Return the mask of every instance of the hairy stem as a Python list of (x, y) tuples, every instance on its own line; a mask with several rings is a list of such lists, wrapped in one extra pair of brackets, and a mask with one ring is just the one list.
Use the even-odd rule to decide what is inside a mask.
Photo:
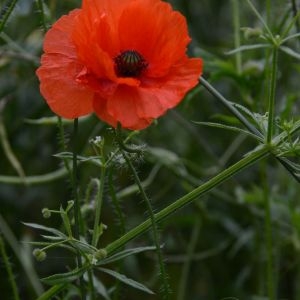
[[(223, 171), (214, 177), (181, 198), (178, 199), (171, 204), (154, 215), (154, 219), (155, 223), (160, 222), (186, 205), (204, 195), (220, 184), (224, 182), (234, 175), (246, 168), (252, 165), (260, 160), (264, 157), (268, 156), (269, 152), (269, 147), (263, 146), (262, 148), (248, 155), (235, 164), (228, 168)], [(112, 253), (124, 245), (137, 236), (147, 231), (152, 225), (151, 219), (147, 219), (147, 220), (132, 229), (124, 235), (107, 246), (106, 249), (108, 254)]]
[[(78, 140), (77, 142), (78, 136), (78, 118), (74, 118), (73, 133), (73, 166), (72, 179), (72, 183), (74, 198), (74, 218), (75, 222), (74, 229), (74, 235), (75, 239), (80, 240), (80, 208), (78, 190), (78, 177), (77, 162)], [(82, 299), (85, 300), (86, 298), (86, 294), (84, 286), (84, 282), (83, 277), (80, 277), (80, 287)], [(81, 268), (82, 266), (81, 256), (79, 250), (77, 253), (77, 262), (78, 268)]]
[(267, 143), (270, 143), (272, 139), (274, 128), (274, 121), (275, 101), (276, 84), (277, 74), (277, 67), (278, 53), (278, 49), (276, 45), (273, 46), (272, 61), (272, 67), (270, 77), (269, 95), (268, 106), (268, 124), (267, 139)]
[(19, 296), (16, 282), (14, 276), (9, 259), (6, 252), (4, 243), (1, 233), (0, 235), (0, 252), (3, 259), (4, 264), (8, 274), (8, 279), (12, 289), (14, 300), (20, 300)]
[[(129, 157), (125, 151), (126, 147), (120, 145), (120, 150), (129, 168), (133, 175), (135, 181), (137, 185), (143, 199), (147, 207), (148, 212), (150, 216), (150, 222), (153, 234), (154, 244), (155, 242), (156, 249), (160, 270), (160, 276), (162, 281), (162, 285), (163, 299), (170, 299), (170, 290), (168, 282), (168, 277), (163, 260), (163, 257), (160, 245), (159, 239), (159, 235), (155, 217), (150, 200), (147, 195), (142, 185), (138, 175)], [(122, 140), (120, 139), (119, 134), (115, 136), (117, 136), (119, 144), (123, 144)]]
[(202, 77), (200, 77), (199, 81), (206, 89), (232, 113), (248, 130), (252, 133), (262, 138), (262, 134), (245, 118), (233, 105), (230, 101), (229, 101), (223, 96), (208, 82)]

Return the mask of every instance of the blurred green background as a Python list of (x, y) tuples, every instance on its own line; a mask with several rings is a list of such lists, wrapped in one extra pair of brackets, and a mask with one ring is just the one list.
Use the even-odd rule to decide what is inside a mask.
[[(300, 221), (299, 184), (274, 160), (268, 159), (224, 183), (216, 190), (168, 218), (160, 227), (163, 251), (174, 299), (198, 300), (235, 299), (266, 300), (266, 260), (264, 218), (264, 185), (268, 185), (270, 193), (274, 243), (275, 276), (278, 299), (300, 300)], [(0, 120), (1, 124), (0, 171), (0, 232), (4, 230), (4, 219), (18, 242), (18, 252), (21, 256), (21, 263), (4, 235), (4, 241), (18, 285), (21, 299), (36, 299), (35, 292), (28, 279), (36, 273), (41, 277), (65, 271), (72, 259), (66, 252), (50, 251), (46, 260), (40, 263), (33, 261), (30, 246), (25, 242), (40, 239), (40, 233), (25, 226), (21, 222), (31, 222), (59, 228), (61, 224), (59, 217), (44, 220), (40, 211), (45, 207), (56, 209), (71, 198), (71, 190), (67, 176), (42, 184), (23, 185), (4, 150), (5, 135), (26, 176), (46, 174), (62, 167), (61, 161), (52, 155), (61, 151), (58, 135), (58, 127), (54, 124), (33, 124), (27, 121), (53, 115), (39, 93), (39, 85), (35, 73), (42, 52), (43, 30), (41, 16), (37, 1), (19, 0), (0, 37)], [(147, 144), (149, 149), (142, 161), (136, 163), (140, 176), (144, 181), (152, 173), (147, 190), (156, 212), (235, 162), (257, 145), (254, 141), (240, 134), (197, 125), (192, 121), (225, 121), (234, 124), (235, 120), (217, 101), (200, 86), (191, 91), (182, 103), (136, 137), (134, 142)], [(189, 49), (190, 55), (203, 57), (204, 61), (204, 77), (230, 100), (246, 106), (252, 111), (264, 114), (267, 109), (267, 99), (269, 55), (265, 49), (242, 52), (242, 69), (238, 71), (235, 56), (225, 54), (235, 48), (233, 1), (225, 0), (171, 0), (170, 4), (186, 16), (192, 40)], [(279, 117), (289, 119), (299, 117), (299, 61), (281, 52), (279, 56), (279, 74), (276, 98), (276, 112)], [(293, 5), (300, 6), (300, 2), (286, 0), (260, 1), (252, 1), (264, 18), (268, 20), (272, 31), (279, 34), (294, 15)], [(158, 291), (159, 285), (154, 253), (146, 253), (127, 259), (124, 264), (124, 274)], [(93, 115), (80, 121), (80, 148), (85, 155), (93, 155), (88, 140), (97, 135), (105, 136), (110, 143), (111, 134), (107, 127)], [(146, 210), (137, 192), (121, 198), (127, 230), (147, 218)], [(112, 209), (111, 200), (107, 190), (101, 220), (109, 226), (103, 237), (103, 245), (115, 240), (120, 234), (118, 224)], [(47, 24), (51, 24), (62, 15), (79, 6), (81, 1), (70, 0), (66, 1), (44, 0)], [(236, 1), (239, 5), (240, 27), (264, 28), (245, 1)], [(125, 188), (133, 184), (132, 177), (125, 168), (115, 170), (114, 179), (115, 187), (121, 196)], [(3, 261), (0, 256), (0, 284), (1, 300), (12, 299), (11, 291)], [(90, 178), (99, 176), (99, 171), (96, 167), (85, 164), (79, 169), (82, 194)], [(158, 299), (158, 296), (149, 296), (123, 285), (121, 299)], [(145, 234), (129, 243), (131, 247), (152, 244), (151, 234)], [(242, 44), (253, 44), (263, 42), (257, 37), (246, 39), (242, 31), (238, 31)], [(2, 18), (11, 1), (0, 0)], [(67, 139), (72, 141), (72, 123), (65, 125)], [(32, 274), (25, 273), (22, 263), (33, 265), (35, 270)], [(300, 50), (299, 39), (294, 39), (289, 44), (296, 52)], [(100, 279), (110, 287), (115, 282), (100, 274)], [(291, 32), (296, 32), (298, 26), (296, 22)], [(270, 3), (269, 16), (266, 8)], [(9, 183), (14, 180), (20, 183)], [(268, 178), (266, 183), (265, 170)]]

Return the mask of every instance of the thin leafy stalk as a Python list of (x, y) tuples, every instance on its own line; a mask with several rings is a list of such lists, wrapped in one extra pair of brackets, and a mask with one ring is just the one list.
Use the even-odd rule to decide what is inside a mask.
[(43, 28), (44, 34), (47, 30), (47, 27), (45, 19), (45, 15), (44, 6), (43, 0), (36, 0), (37, 6), (41, 16), (41, 24)]
[(8, 276), (9, 283), (10, 283), (13, 294), (14, 300), (20, 300), (19, 296), (16, 282), (14, 276), (9, 259), (6, 252), (4, 243), (1, 232), (0, 234), (0, 251)]
[[(241, 46), (240, 33), (240, 24), (239, 5), (239, 0), (231, 0), (232, 4), (233, 17), (234, 35), (234, 48), (236, 49), (240, 47)], [(240, 74), (242, 69), (242, 57), (241, 52), (236, 52), (235, 56), (237, 73)]]
[[(261, 22), (269, 35), (270, 38), (273, 39), (274, 39), (273, 35), (269, 27), (261, 15), (257, 10), (251, 1), (252, 0), (246, 0), (253, 11), (254, 13)], [(270, 0), (265, 0), (267, 1), (267, 14), (269, 14), (270, 10), (268, 7), (270, 4), (268, 2), (270, 2)], [(266, 21), (268, 22), (270, 20)], [(269, 20), (269, 17), (267, 17), (268, 18)]]
[(24, 184), (25, 182), (25, 174), (21, 164), (16, 156), (13, 151), (8, 139), (7, 135), (2, 116), (0, 114), (0, 141), (2, 145), (3, 150), (5, 155), (14, 169), (17, 173)]
[(37, 296), (43, 293), (43, 288), (38, 277), (31, 261), (32, 260), (26, 261), (25, 261), (21, 251), (22, 248), (20, 247), (19, 243), (8, 225), (0, 213), (0, 230), (9, 245), (18, 259), (25, 272), (27, 275), (28, 280), (32, 287), (36, 295)]
[[(100, 182), (100, 186), (98, 190), (97, 189), (96, 204), (96, 210), (94, 223), (92, 239), (92, 245), (95, 247), (97, 247), (98, 242), (99, 238), (99, 229), (101, 212), (103, 199), (103, 195), (105, 178), (106, 171), (105, 162), (102, 161), (101, 168)], [(103, 154), (102, 152), (101, 158), (103, 159)]]
[(11, 0), (10, 3), (9, 3), (2, 8), (1, 13), (0, 19), (1, 17), (0, 24), (0, 34), (3, 30), (5, 25), (8, 20), (9, 17), (13, 11), (16, 5), (18, 0)]
[(90, 299), (92, 300), (96, 300), (96, 296), (95, 291), (93, 279), (93, 270), (91, 269), (89, 269), (87, 273), (88, 275), (88, 282), (90, 294)]
[(273, 46), (272, 61), (272, 67), (270, 77), (269, 97), (268, 104), (268, 124), (267, 139), (267, 143), (270, 143), (272, 139), (274, 128), (274, 118), (275, 118), (274, 114), (275, 108), (275, 96), (276, 88), (277, 70), (278, 50), (277, 46), (275, 45)]
[[(180, 198), (175, 201), (154, 215), (154, 219), (155, 223), (160, 222), (183, 207), (195, 200), (204, 195), (213, 189), (220, 184), (224, 182), (234, 175), (257, 162), (263, 158), (269, 155), (269, 146), (263, 146), (258, 150), (251, 153), (230, 167), (221, 172), (217, 175), (203, 184), (196, 188), (192, 191)], [(152, 224), (152, 219), (147, 219), (147, 220), (135, 227), (121, 237), (110, 244), (106, 248), (108, 254), (112, 253), (124, 245), (137, 236), (145, 232), (151, 228)]]
[[(129, 157), (125, 151), (126, 145), (125, 148), (122, 141), (120, 138), (119, 134), (117, 134), (117, 140), (120, 147), (120, 151), (133, 175), (135, 181), (138, 187), (142, 197), (147, 207), (148, 212), (150, 216), (150, 219), (152, 231), (158, 259), (160, 270), (160, 275), (162, 282), (162, 287), (163, 299), (170, 299), (170, 290), (168, 281), (168, 277), (163, 260), (163, 257), (160, 245), (159, 239), (159, 235), (155, 217), (152, 207), (151, 203), (142, 185), (138, 175)], [(121, 131), (120, 130), (119, 126), (117, 130)]]
[(234, 107), (230, 101), (229, 101), (222, 95), (208, 82), (202, 77), (200, 77), (199, 81), (212, 95), (216, 97), (216, 99), (220, 101), (239, 121), (252, 133), (258, 136), (262, 137), (262, 135), (246, 118)]
[[(74, 235), (75, 239), (80, 240), (80, 208), (78, 190), (78, 179), (77, 162), (78, 140), (77, 142), (78, 136), (78, 118), (74, 118), (73, 133), (73, 163), (72, 182), (74, 198), (74, 218), (75, 222), (74, 229)], [(82, 299), (85, 300), (86, 298), (86, 293), (85, 291), (83, 278), (81, 275), (80, 280), (80, 286)], [(79, 251), (77, 251), (77, 263), (79, 270), (80, 268), (81, 270), (82, 266), (81, 256)]]

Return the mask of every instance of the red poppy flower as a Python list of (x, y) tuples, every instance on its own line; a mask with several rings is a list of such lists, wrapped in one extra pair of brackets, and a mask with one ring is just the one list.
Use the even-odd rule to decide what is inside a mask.
[(162, 115), (169, 109), (177, 105), (183, 98), (186, 93), (198, 83), (198, 78), (202, 71), (202, 60), (198, 58), (187, 58), (186, 49), (190, 40), (185, 19), (179, 12), (173, 11), (170, 5), (160, 0), (83, 0), (82, 8), (73, 10), (67, 15), (60, 18), (46, 34), (44, 42), (44, 53), (41, 59), (41, 65), (37, 71), (40, 82), (40, 90), (53, 112), (62, 117), (71, 119), (95, 112), (99, 118), (115, 127), (119, 121), (123, 128), (134, 129), (141, 129), (146, 127), (156, 118)]

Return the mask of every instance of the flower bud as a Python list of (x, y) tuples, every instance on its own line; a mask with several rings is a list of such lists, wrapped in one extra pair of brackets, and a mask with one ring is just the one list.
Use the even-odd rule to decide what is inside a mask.
[(102, 248), (103, 249), (100, 249), (96, 252), (94, 256), (96, 256), (94, 257), (98, 260), (104, 259), (107, 255), (107, 253), (106, 249)]
[(35, 256), (36, 260), (40, 262), (45, 260), (47, 256), (46, 252), (40, 249), (37, 248), (33, 250), (33, 255)]
[(43, 208), (42, 211), (43, 217), (46, 218), (50, 218), (51, 217), (51, 213), (49, 209), (47, 208)]

